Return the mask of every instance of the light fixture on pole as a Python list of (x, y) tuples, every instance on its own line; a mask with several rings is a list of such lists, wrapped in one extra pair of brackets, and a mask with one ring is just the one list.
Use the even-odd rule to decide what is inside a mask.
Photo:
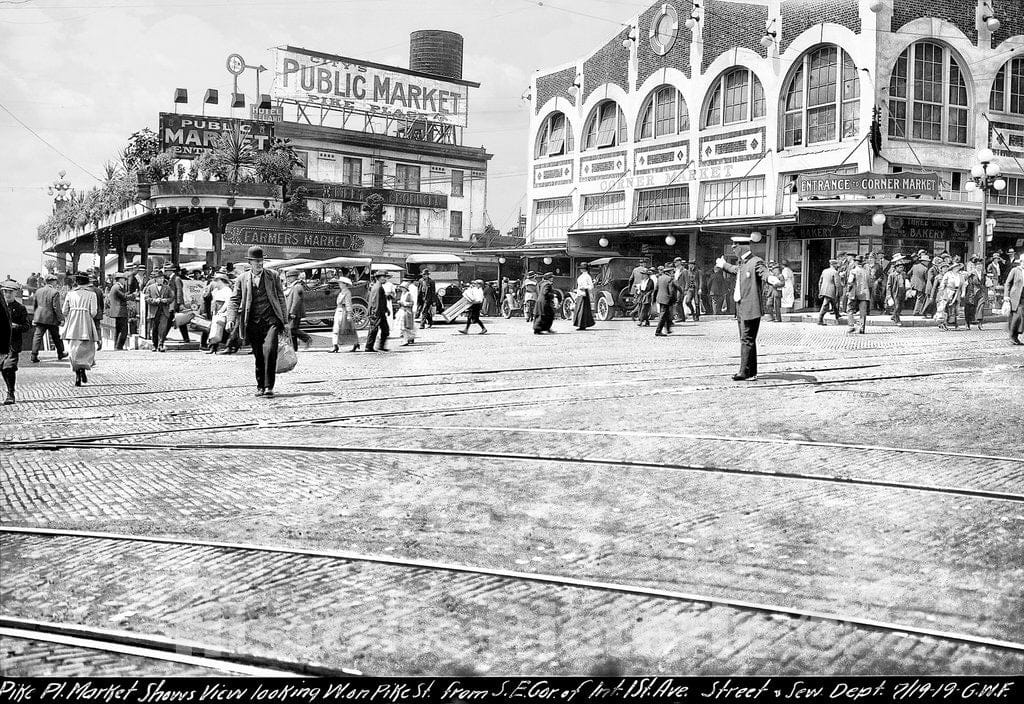
[(696, 1), (693, 5), (690, 16), (685, 22), (685, 26), (692, 31), (697, 28), (700, 16), (699, 14), (700, 6)]
[(532, 100), (532, 91), (530, 87), (528, 87), (521, 96), (521, 101), (528, 102)]
[(971, 193), (980, 190), (982, 194), (981, 222), (973, 242), (974, 250), (973, 254), (981, 257), (985, 257), (985, 243), (991, 239), (988, 233), (989, 228), (988, 205), (989, 196), (1005, 189), (1007, 185), (1006, 180), (1000, 177), (1001, 167), (995, 160), (995, 156), (992, 150), (986, 147), (977, 154), (978, 162), (970, 168), (971, 180), (965, 184), (964, 190)]
[(607, 248), (610, 244), (609, 240), (605, 237), (601, 237), (598, 242), (599, 246), (603, 248)]
[(179, 105), (180, 104), (188, 104), (188, 94), (187, 89), (183, 88), (176, 88), (174, 95), (174, 108), (176, 113)]
[(573, 84), (569, 86), (566, 90), (567, 94), (572, 98), (576, 98), (581, 88), (581, 79), (578, 75), (574, 80)]
[(272, 108), (271, 100), (271, 96), (268, 94), (259, 94), (258, 110), (268, 111)]
[(752, 243), (756, 243), (760, 242), (763, 238), (763, 234), (758, 231), (754, 231), (750, 233), (750, 239)]
[(65, 177), (67, 172), (62, 169), (59, 173), (59, 179), (48, 187), (48, 194), (53, 197), (53, 210), (55, 211), (71, 199), (71, 183)]
[(983, 13), (982, 20), (989, 31), (993, 33), (999, 30), (1001, 26), (1001, 23), (999, 19), (993, 16), (993, 12), (989, 3), (987, 2), (983, 4)]
[(246, 103), (244, 93), (234, 92), (236, 93), (232, 93), (231, 108), (244, 108)]
[(883, 9), (884, 5), (882, 0), (871, 0), (869, 7), (870, 11), (875, 13), (879, 13)]
[(498, 263), (501, 264), (505, 264), (506, 262), (506, 258), (504, 257), (499, 257), (498, 259)]
[(633, 45), (636, 41), (636, 37), (630, 31), (621, 43), (623, 47), (628, 50), (632, 48)]
[(760, 40), (760, 43), (765, 49), (769, 49), (772, 45), (776, 43), (777, 37), (777, 32), (771, 29), (772, 26), (775, 22), (774, 17), (766, 26), (764, 33)]

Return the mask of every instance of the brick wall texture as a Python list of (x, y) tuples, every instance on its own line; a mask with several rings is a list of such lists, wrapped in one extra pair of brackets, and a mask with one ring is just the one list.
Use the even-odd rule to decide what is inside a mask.
[(861, 30), (861, 24), (857, 0), (784, 0), (781, 5), (781, 18), (782, 30), (779, 38), (780, 52), (784, 52), (796, 37), (810, 27), (827, 22), (844, 26), (859, 34)]
[(536, 90), (537, 94), (534, 101), (535, 113), (553, 97), (563, 97), (575, 106), (576, 102), (575, 98), (569, 95), (568, 88), (572, 85), (576, 71), (575, 67), (570, 67), (554, 73), (536, 78)]
[(747, 48), (764, 57), (765, 51), (760, 43), (767, 19), (767, 8), (762, 5), (706, 0), (704, 7), (704, 49), (701, 70), (704, 71), (721, 53), (734, 48)]
[(1000, 43), (1013, 36), (1024, 35), (1024, 0), (992, 0), (991, 4), (996, 17), (1001, 21), (1001, 27), (993, 36), (993, 47), (997, 47)]
[(625, 91), (629, 90), (628, 72), (630, 51), (622, 46), (622, 42), (629, 34), (629, 28), (624, 28), (621, 32), (584, 62), (582, 98), (583, 102), (597, 87), (606, 83), (617, 85)]
[(973, 42), (977, 42), (978, 36), (975, 21), (977, 5), (976, 0), (898, 0), (894, 3), (892, 21), (892, 30), (897, 31), (910, 21), (923, 17), (933, 17), (946, 20), (957, 27)]
[[(642, 14), (639, 21), (637, 55), (638, 74), (637, 85), (642, 85), (651, 75), (665, 67), (677, 69), (690, 78), (690, 50), (692, 33), (684, 26), (692, 11), (692, 4), (687, 0), (669, 0), (668, 2), (655, 4)], [(667, 54), (659, 55), (652, 49), (649, 38), (652, 24), (660, 15), (662, 4), (674, 6), (678, 15), (679, 28), (676, 40)]]

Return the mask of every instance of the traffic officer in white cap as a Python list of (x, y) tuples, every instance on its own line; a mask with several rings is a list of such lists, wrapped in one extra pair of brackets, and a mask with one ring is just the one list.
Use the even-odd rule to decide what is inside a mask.
[(738, 264), (731, 264), (721, 257), (716, 261), (716, 265), (737, 276), (733, 294), (738, 322), (741, 346), (740, 371), (732, 377), (734, 381), (748, 381), (755, 380), (757, 376), (757, 349), (756, 342), (761, 319), (764, 314), (764, 302), (763, 287), (767, 285), (770, 274), (763, 260), (751, 253), (750, 244), (761, 239), (760, 233), (752, 233), (751, 236), (735, 236), (731, 238), (733, 251), (739, 259)]

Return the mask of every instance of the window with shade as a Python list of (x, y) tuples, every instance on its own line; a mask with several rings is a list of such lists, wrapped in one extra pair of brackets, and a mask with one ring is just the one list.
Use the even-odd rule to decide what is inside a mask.
[(350, 185), (361, 185), (362, 181), (362, 159), (345, 157), (343, 160), (343, 183)]
[(565, 239), (568, 228), (573, 223), (573, 205), (571, 197), (535, 201), (534, 212), (531, 234), (537, 239)]
[(931, 42), (918, 42), (907, 48), (896, 61), (890, 82), (888, 107), (889, 115), (888, 127), (890, 138), (919, 140), (957, 144), (966, 144), (968, 140), (968, 98), (966, 74), (955, 56), (944, 46)]
[(730, 218), (765, 214), (766, 209), (765, 180), (763, 176), (707, 182), (702, 185), (701, 216), (707, 218)]
[(625, 118), (621, 108), (612, 100), (600, 102), (592, 111), (585, 124), (583, 142), (583, 149), (586, 150), (611, 147), (627, 143), (627, 134)]
[(1008, 113), (1014, 115), (1024, 116), (1024, 57), (1017, 57), (1003, 65), (997, 73), (990, 96), (990, 108), (994, 111)]
[(418, 208), (395, 207), (395, 220), (393, 226), (393, 231), (397, 234), (419, 234), (419, 220), (420, 212)]
[(395, 186), (396, 190), (416, 191), (420, 191), (420, 167), (400, 164), (396, 165), (396, 179)]
[(450, 211), (450, 237), (453, 239), (463, 239), (463, 213), (460, 211)]
[(704, 110), (703, 127), (714, 127), (739, 123), (765, 117), (765, 99), (762, 85), (758, 78), (747, 68), (738, 68), (725, 73), (712, 84)]
[(580, 219), (580, 224), (584, 227), (595, 227), (625, 224), (627, 222), (625, 192), (615, 192), (595, 195), (583, 196), (583, 213)]
[(685, 220), (689, 218), (689, 196), (688, 185), (644, 190), (637, 190), (636, 195), (636, 223)]
[(858, 136), (859, 129), (860, 83), (857, 70), (848, 54), (834, 46), (823, 46), (806, 53), (797, 64), (783, 94), (783, 146), (788, 147), (824, 143)]
[(652, 139), (668, 135), (674, 135), (689, 129), (689, 119), (687, 109), (681, 93), (671, 86), (663, 86), (656, 89), (646, 100), (641, 108), (639, 121), (636, 134), (638, 140)]
[(572, 128), (564, 114), (556, 111), (547, 117), (538, 132), (535, 153), (535, 158), (551, 157), (571, 153), (574, 148)]

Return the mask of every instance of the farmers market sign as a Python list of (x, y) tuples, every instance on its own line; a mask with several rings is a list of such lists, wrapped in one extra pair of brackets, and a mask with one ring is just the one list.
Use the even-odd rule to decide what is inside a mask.
[(856, 174), (822, 173), (797, 177), (798, 197), (802, 199), (856, 195), (864, 196), (881, 195), (891, 195), (914, 196), (918, 195), (937, 196), (939, 189), (939, 176), (935, 173), (918, 173), (908, 172), (887, 174), (867, 172)]

